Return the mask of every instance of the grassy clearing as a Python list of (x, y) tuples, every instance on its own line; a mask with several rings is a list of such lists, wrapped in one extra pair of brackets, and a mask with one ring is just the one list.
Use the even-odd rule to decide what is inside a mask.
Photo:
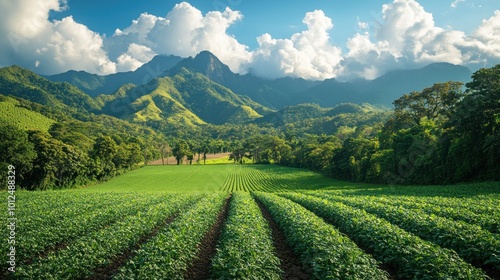
[[(269, 191), (279, 191), (301, 189), (315, 190), (345, 185), (345, 182), (337, 181), (307, 170), (270, 165), (241, 165), (227, 164), (221, 165), (214, 164), (210, 165), (191, 165), (169, 166), (147, 166), (114, 178), (106, 182), (86, 189), (94, 191), (120, 191), (163, 192), (206, 192), (223, 191), (227, 192), (264, 190)], [(359, 187), (364, 185), (355, 185)]]

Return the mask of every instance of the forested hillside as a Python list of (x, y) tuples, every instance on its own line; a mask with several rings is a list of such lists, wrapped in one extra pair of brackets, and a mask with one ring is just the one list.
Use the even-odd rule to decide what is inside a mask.
[[(69, 83), (53, 82), (30, 71), (16, 66), (0, 69), (1, 142), (3, 153), (0, 161), (3, 166), (15, 163), (22, 174), (19, 180), (22, 187), (29, 189), (62, 188), (86, 184), (106, 179), (161, 157), (175, 156), (180, 164), (187, 157), (192, 164), (203, 163), (203, 159), (208, 153), (231, 152), (230, 159), (237, 163), (269, 163), (308, 168), (335, 178), (361, 182), (372, 182), (396, 184), (442, 184), (474, 180), (497, 180), (500, 173), (500, 136), (498, 127), (500, 122), (500, 66), (480, 70), (473, 74), (470, 82), (447, 81), (401, 95), (394, 99), (391, 107), (361, 103), (336, 103), (321, 88), (328, 88), (339, 94), (350, 95), (337, 87), (339, 83), (333, 80), (321, 82), (306, 82), (295, 79), (268, 81), (259, 85), (271, 90), (257, 93), (271, 96), (266, 104), (258, 103), (247, 95), (231, 89), (231, 83), (253, 78), (230, 73), (229, 69), (210, 53), (205, 52), (194, 58), (180, 61), (161, 76), (150, 79), (145, 85), (123, 84), (113, 93), (93, 97)], [(320, 106), (324, 102), (293, 105), (272, 109), (266, 106), (284, 95), (277, 88), (290, 90), (289, 98), (296, 98), (299, 91), (308, 91), (319, 100), (330, 100), (331, 107)], [(425, 80), (424, 70), (434, 73), (451, 69), (449, 64), (436, 64), (411, 73), (389, 73), (386, 77), (398, 77), (400, 85), (411, 78)], [(464, 68), (454, 67), (458, 72), (452, 74), (463, 78)], [(357, 86), (360, 93), (367, 84), (360, 82)], [(369, 83), (382, 84), (381, 78)]]

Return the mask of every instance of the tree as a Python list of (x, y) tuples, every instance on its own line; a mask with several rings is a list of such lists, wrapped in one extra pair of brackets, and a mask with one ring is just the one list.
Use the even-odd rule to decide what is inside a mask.
[(89, 172), (87, 166), (89, 160), (86, 154), (76, 148), (51, 137), (48, 133), (34, 131), (29, 133), (29, 139), (34, 145), (37, 155), (33, 163), (33, 168), (30, 174), (32, 183), (30, 188), (40, 190), (59, 188), (66, 188), (84, 183), (88, 180)]
[(160, 142), (159, 147), (160, 153), (161, 155), (162, 165), (165, 165), (165, 157), (169, 158), (168, 157), (168, 156), (172, 150), (168, 143), (166, 142)]
[(187, 154), (190, 153), (189, 145), (183, 140), (178, 140), (175, 144), (172, 150), (172, 152), (177, 161), (177, 165), (181, 165), (182, 163), (182, 161)]
[(432, 87), (426, 88), (420, 92), (413, 92), (409, 94), (406, 94), (393, 102), (395, 109), (396, 118), (401, 120), (410, 119), (415, 125), (419, 125), (423, 118), (434, 121), (436, 121), (441, 117), (449, 118), (458, 103), (465, 95), (462, 89), (463, 84), (459, 82), (447, 82), (434, 84)]
[(194, 153), (191, 151), (189, 151), (186, 155), (187, 160), (188, 160), (190, 165), (192, 165), (192, 162), (194, 158)]
[(455, 156), (463, 162), (459, 168), (461, 175), (460, 180), (470, 179), (479, 176), (492, 179), (500, 179), (500, 168), (500, 65), (493, 67), (479, 70), (473, 74), (471, 82), (466, 84), (468, 94), (457, 108), (456, 112), (450, 120), (449, 125), (452, 128), (451, 137), (458, 140), (451, 144), (454, 151), (461, 154), (465, 148), (467, 151), (466, 162), (463, 157)]
[(93, 168), (94, 172), (94, 176), (99, 180), (101, 180), (107, 177), (113, 177), (116, 171), (116, 167), (113, 160), (118, 152), (118, 147), (115, 141), (111, 137), (100, 135), (96, 140), (93, 146), (93, 149), (90, 154), (94, 162)]
[[(36, 157), (36, 153), (34, 149), (34, 145), (28, 140), (28, 135), (25, 131), (21, 130), (14, 126), (2, 124), (0, 126), (0, 176), (1, 182), (6, 182), (7, 167), (12, 164), (15, 168), (17, 181), (25, 187), (29, 184), (30, 179), (28, 175), (33, 167), (33, 161)], [(6, 184), (2, 184), (2, 189), (6, 189)]]
[(229, 160), (233, 160), (235, 162), (233, 163), (238, 163), (242, 164), (243, 163), (243, 159), (245, 156), (247, 152), (242, 142), (238, 140), (234, 140), (231, 144), (230, 149), (231, 149), (231, 153), (229, 156)]
[(276, 163), (280, 164), (282, 159), (290, 154), (291, 150), (291, 148), (285, 141), (285, 140), (276, 136), (271, 139), (271, 142), (272, 158)]

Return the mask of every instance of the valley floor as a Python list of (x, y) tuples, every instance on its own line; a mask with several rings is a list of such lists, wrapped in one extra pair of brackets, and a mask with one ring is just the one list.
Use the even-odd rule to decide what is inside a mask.
[[(148, 166), (128, 173), (96, 186), (71, 190), (36, 192), (16, 191), (16, 210), (15, 247), (16, 271), (13, 278), (32, 279), (251, 279), (323, 279), (344, 276), (354, 279), (482, 279), (500, 278), (500, 184), (496, 182), (447, 186), (398, 186), (355, 184), (334, 180), (310, 171), (273, 165), (225, 165)], [(0, 277), (7, 277), (8, 257), (4, 241)], [(0, 232), (6, 238), (12, 230), (4, 226)], [(1, 198), (6, 202), (8, 193), (1, 193)], [(7, 217), (2, 216), (2, 223), (7, 225)]]

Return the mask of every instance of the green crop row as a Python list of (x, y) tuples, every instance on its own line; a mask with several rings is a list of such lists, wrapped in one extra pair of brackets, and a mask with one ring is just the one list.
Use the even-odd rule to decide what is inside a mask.
[(437, 246), (403, 230), (396, 226), (365, 211), (348, 206), (338, 202), (334, 202), (319, 198), (295, 193), (287, 193), (280, 195), (298, 203), (329, 221), (363, 247), (368, 249), (381, 262), (395, 269), (398, 277), (405, 279), (487, 279), (486, 275), (480, 270), (463, 261), (455, 252)]
[(242, 191), (271, 191), (277, 188), (273, 185), (268, 181), (271, 179), (268, 174), (257, 169), (251, 167), (245, 166), (234, 166), (229, 173), (225, 182), (221, 189), (223, 191), (231, 192)]
[[(152, 198), (143, 197), (138, 199), (131, 197), (124, 196), (118, 200), (111, 200), (115, 205), (102, 205), (102, 209), (96, 209), (75, 216), (61, 217), (59, 213), (52, 213), (56, 215), (41, 214), (29, 216), (20, 219), (20, 225), (16, 233), (18, 237), (18, 243), (16, 247), (19, 260), (23, 261), (34, 258), (40, 253), (59, 244), (68, 242), (80, 236), (84, 236), (111, 224), (121, 219), (126, 216), (134, 214), (144, 208), (158, 203), (166, 198), (160, 196)], [(32, 229), (25, 231), (22, 225), (31, 225)], [(72, 208), (79, 208), (74, 203)], [(100, 197), (95, 197), (96, 202)]]
[(209, 194), (197, 203), (186, 212), (181, 214), (178, 218), (167, 227), (161, 230), (157, 236), (145, 244), (135, 252), (135, 257), (128, 261), (120, 270), (114, 279), (183, 279), (183, 274), (187, 269), (190, 262), (195, 258), (198, 251), (198, 246), (204, 235), (216, 221), (217, 215), (221, 210), (225, 198), (227, 194), (223, 193)]
[(196, 196), (180, 195), (172, 196), (169, 199), (159, 204), (149, 207), (145, 207), (135, 215), (129, 216), (115, 223), (110, 226), (77, 239), (69, 243), (67, 247), (61, 250), (52, 252), (44, 258), (35, 260), (31, 265), (19, 267), (15, 275), (21, 278), (36, 279), (70, 279), (83, 278), (92, 274), (93, 270), (101, 266), (106, 266), (110, 264), (115, 256), (125, 251), (136, 244), (141, 238), (153, 230), (155, 226), (159, 225), (172, 215), (196, 199)]
[(212, 271), (214, 279), (281, 279), (280, 260), (276, 257), (271, 237), (271, 231), (259, 208), (249, 193), (237, 192), (233, 194), (229, 211), (229, 215), (219, 242), (216, 256), (212, 260)]
[(419, 209), (407, 209), (396, 204), (390, 205), (377, 202), (361, 197), (343, 197), (326, 194), (314, 193), (324, 198), (333, 199), (355, 207), (364, 209), (368, 212), (372, 213), (422, 238), (435, 243), (443, 247), (455, 250), (463, 259), (475, 265), (483, 267), (491, 267), (496, 270), (500, 270), (500, 240), (497, 235), (491, 233), (483, 229), (479, 226), (470, 224), (462, 221), (455, 221), (434, 215), (430, 215)]
[(377, 261), (357, 247), (357, 245), (344, 235), (332, 226), (326, 223), (320, 218), (301, 206), (285, 198), (270, 194), (259, 192), (255, 194), (256, 198), (264, 204), (272, 217), (283, 231), (289, 243), (305, 265), (310, 268), (312, 279), (388, 279), (388, 273), (379, 269)]
[[(370, 200), (392, 205), (396, 204), (409, 209), (419, 209), (428, 214), (434, 214), (441, 217), (464, 221), (468, 223), (477, 225), (493, 233), (500, 233), (500, 212), (494, 213), (480, 213), (470, 210), (475, 208), (474, 205), (462, 204), (461, 205), (445, 206), (438, 205), (415, 199), (414, 197), (387, 197), (369, 197)], [(498, 207), (497, 203), (491, 205), (491, 207)], [(486, 205), (486, 201), (483, 203)]]

